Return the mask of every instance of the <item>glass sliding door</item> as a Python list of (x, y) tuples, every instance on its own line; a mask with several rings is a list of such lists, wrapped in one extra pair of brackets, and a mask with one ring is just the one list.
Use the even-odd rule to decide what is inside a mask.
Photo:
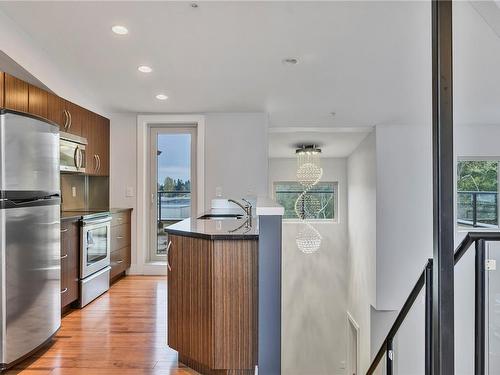
[(168, 226), (195, 215), (196, 211), (196, 186), (195, 181), (196, 159), (195, 155), (196, 145), (196, 128), (192, 126), (173, 127), (169, 126), (150, 127), (150, 173), (151, 177), (150, 192), (151, 205), (150, 210), (150, 239), (150, 261), (165, 261), (168, 242), (168, 237), (164, 230)]

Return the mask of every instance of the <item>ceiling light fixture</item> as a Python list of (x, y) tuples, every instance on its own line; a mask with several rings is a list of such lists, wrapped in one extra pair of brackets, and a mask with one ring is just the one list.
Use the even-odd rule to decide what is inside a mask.
[(168, 99), (168, 96), (164, 94), (157, 94), (156, 97), (158, 100), (164, 100)]
[(298, 63), (298, 59), (296, 58), (286, 58), (282, 60), (282, 63), (286, 65), (296, 65)]
[(115, 25), (112, 27), (112, 31), (116, 34), (120, 35), (124, 35), (128, 34), (128, 30), (125, 26), (119, 25)]
[(189, 5), (193, 8), (197, 8), (200, 6), (196, 3), (194, 2)]
[(150, 73), (152, 72), (152, 68), (148, 66), (144, 65), (142, 65), (137, 68), (138, 70), (139, 71), (143, 73)]

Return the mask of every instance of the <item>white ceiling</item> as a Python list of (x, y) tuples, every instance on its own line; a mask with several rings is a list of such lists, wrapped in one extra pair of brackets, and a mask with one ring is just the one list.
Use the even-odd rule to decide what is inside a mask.
[[(418, 122), (426, 119), (421, 103), (425, 106), (426, 93), (430, 88), (430, 50), (428, 46), (430, 34), (429, 2), (200, 2), (196, 10), (186, 2), (0, 2), (0, 8), (34, 39), (54, 62), (63, 66), (85, 91), (92, 92), (96, 99), (112, 111), (157, 112), (268, 111), (272, 126), (363, 126), (388, 122)], [(131, 33), (123, 38), (113, 34), (110, 29), (113, 24), (125, 24)], [(140, 74), (136, 69), (139, 64), (150, 64), (155, 71), (149, 75)], [(295, 66), (284, 66), (281, 59), (294, 56), (301, 61)], [(170, 98), (165, 102), (159, 102), (153, 97), (159, 92), (165, 92)], [(336, 111), (335, 119), (329, 114)]]
[(275, 128), (270, 130), (269, 137), (269, 157), (274, 158), (294, 158), (297, 145), (304, 144), (316, 144), (322, 151), (321, 158), (341, 158), (349, 156), (369, 133), (373, 129), (365, 128), (358, 128), (354, 129), (342, 128), (333, 128), (311, 129), (303, 128), (291, 129)]
[[(175, 112), (264, 111), (269, 113), (271, 127), (355, 127), (382, 124), (431, 124), (431, 31), (429, 1), (304, 2), (199, 2), (199, 8), (192, 8), (189, 2), (28, 2), (2, 1), (0, 9), (33, 39), (81, 91), (93, 95), (93, 99), (109, 111), (146, 112)], [(500, 17), (485, 17), (475, 2), (454, 2), (455, 120), (459, 123), (500, 123), (500, 41), (494, 23), (500, 28)], [(110, 29), (113, 24), (125, 24), (131, 33), (124, 37), (114, 35)], [(139, 64), (150, 64), (154, 70), (149, 76), (135, 70)], [(296, 66), (284, 66), (281, 61), (288, 57), (297, 57), (300, 61)], [(153, 97), (164, 91), (170, 98), (162, 103)], [(482, 12), (500, 11), (494, 2)]]

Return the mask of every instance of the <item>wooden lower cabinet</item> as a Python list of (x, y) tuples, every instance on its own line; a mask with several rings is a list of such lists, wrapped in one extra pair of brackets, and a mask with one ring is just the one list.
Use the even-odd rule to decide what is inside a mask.
[(76, 220), (70, 220), (66, 221), (64, 219), (61, 223), (61, 307), (63, 308), (78, 300), (79, 296), (79, 249), (80, 245), (79, 240), (79, 222)]
[(122, 276), (124, 276), (127, 269), (130, 268), (131, 262), (131, 222), (130, 217), (131, 213), (131, 209), (112, 212), (110, 236), (111, 247), (110, 262), (111, 269), (110, 274), (111, 283), (115, 281)]
[(168, 234), (172, 243), (169, 253), (169, 262), (171, 269), (168, 274), (168, 345), (179, 352), (179, 359), (202, 374), (219, 375), (253, 374), (257, 359), (257, 284), (258, 240), (213, 240)]

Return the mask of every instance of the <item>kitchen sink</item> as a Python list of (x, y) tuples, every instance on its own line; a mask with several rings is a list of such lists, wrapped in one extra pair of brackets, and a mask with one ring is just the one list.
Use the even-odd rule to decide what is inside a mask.
[(206, 220), (211, 220), (230, 219), (242, 219), (244, 215), (240, 214), (223, 213), (221, 214), (206, 214), (200, 217), (199, 218), (199, 219)]

